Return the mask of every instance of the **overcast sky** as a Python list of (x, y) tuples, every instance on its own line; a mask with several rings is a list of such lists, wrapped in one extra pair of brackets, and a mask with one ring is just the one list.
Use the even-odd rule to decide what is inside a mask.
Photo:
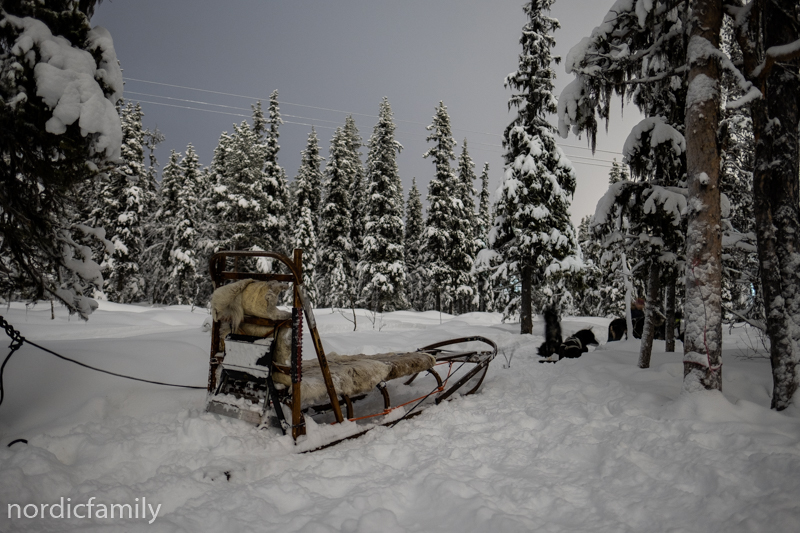
[[(514, 115), (506, 108), (510, 92), (502, 86), (505, 76), (517, 68), (521, 30), (526, 21), (521, 0), (214, 0), (106, 0), (98, 6), (92, 23), (110, 29), (126, 81), (125, 99), (142, 102), (145, 128), (157, 128), (167, 137), (156, 154), (162, 167), (172, 149), (183, 153), (188, 143), (194, 144), (203, 165), (208, 165), (221, 133), (250, 116), (250, 105), (260, 98), (266, 107), (271, 91), (278, 90), (284, 124), (281, 129), (279, 161), (293, 180), (312, 125), (316, 127), (324, 157), (334, 130), (352, 113), (366, 143), (372, 131), (381, 98), (388, 97), (394, 113), (397, 140), (405, 147), (398, 160), (406, 195), (415, 176), (424, 198), (435, 167), (421, 155), (428, 149), (426, 130), (440, 99), (448, 108), (459, 155), (464, 137), (479, 175), (484, 162), (489, 162), (492, 192), (502, 180), (501, 134)], [(576, 166), (578, 185), (572, 209), (573, 223), (592, 211), (605, 190), (610, 159), (621, 159), (622, 144), (637, 116), (633, 108), (626, 107), (626, 118), (613, 120), (609, 135), (600, 134), (594, 158), (583, 139), (571, 138), (559, 142)], [(551, 14), (561, 22), (554, 54), (563, 56), (600, 21), (614, 0), (557, 0)], [(573, 78), (557, 65), (556, 95)]]

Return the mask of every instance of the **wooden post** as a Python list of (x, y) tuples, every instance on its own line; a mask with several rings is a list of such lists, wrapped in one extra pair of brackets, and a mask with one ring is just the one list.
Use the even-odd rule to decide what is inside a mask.
[[(295, 441), (299, 436), (307, 434), (301, 409), (301, 384), (298, 379), (297, 383), (292, 382), (292, 436)], [(302, 305), (300, 300), (299, 285), (303, 282), (302, 259), (302, 250), (295, 248), (293, 258), (298, 277), (293, 285), (293, 293), (294, 307), (302, 310)], [(302, 358), (302, 353), (299, 349), (297, 353), (293, 353), (292, 357)]]

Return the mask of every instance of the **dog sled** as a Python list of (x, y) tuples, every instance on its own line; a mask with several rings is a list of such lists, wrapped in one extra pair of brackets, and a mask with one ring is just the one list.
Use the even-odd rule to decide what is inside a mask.
[[(338, 438), (325, 446), (362, 434), (378, 425), (387, 425), (420, 413), (428, 405), (441, 403), (457, 394), (472, 394), (479, 389), (497, 350), (494, 341), (478, 336), (453, 339), (426, 346), (410, 352), (346, 356), (325, 353), (311, 306), (302, 283), (302, 250), (294, 250), (293, 259), (276, 252), (224, 251), (210, 257), (210, 272), (213, 285), (211, 347), (206, 411), (239, 419), (261, 427), (277, 426), (285, 434), (290, 433), (295, 442), (306, 433), (306, 417), (323, 424), (357, 423), (350, 426), (350, 434), (334, 433)], [(283, 266), (284, 273), (253, 272), (255, 261), (266, 261)], [(281, 310), (277, 306), (279, 295), (284, 290), (291, 291), (292, 311)], [(313, 345), (316, 358), (303, 360), (304, 328)]]

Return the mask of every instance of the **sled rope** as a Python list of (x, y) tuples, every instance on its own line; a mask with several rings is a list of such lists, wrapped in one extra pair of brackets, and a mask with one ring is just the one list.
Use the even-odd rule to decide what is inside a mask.
[(3, 374), (6, 364), (11, 357), (24, 343), (28, 344), (57, 357), (64, 360), (95, 371), (130, 380), (159, 385), (179, 388), (198, 389), (206, 390), (207, 386), (194, 386), (177, 384), (148, 380), (113, 372), (95, 367), (70, 358), (57, 353), (27, 339), (1, 316), (0, 317), (0, 325), (5, 331), (12, 341), (9, 346), (10, 352), (0, 367), (0, 406), (4, 398)]

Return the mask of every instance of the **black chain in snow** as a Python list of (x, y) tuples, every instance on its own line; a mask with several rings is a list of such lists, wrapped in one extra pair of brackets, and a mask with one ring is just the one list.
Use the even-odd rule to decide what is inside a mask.
[(4, 397), (3, 374), (6, 364), (13, 354), (22, 346), (26, 339), (21, 335), (19, 331), (15, 330), (12, 325), (7, 322), (4, 317), (0, 316), (0, 325), (5, 331), (7, 335), (11, 338), (11, 342), (9, 346), (10, 351), (0, 367), (0, 405), (2, 404)]

